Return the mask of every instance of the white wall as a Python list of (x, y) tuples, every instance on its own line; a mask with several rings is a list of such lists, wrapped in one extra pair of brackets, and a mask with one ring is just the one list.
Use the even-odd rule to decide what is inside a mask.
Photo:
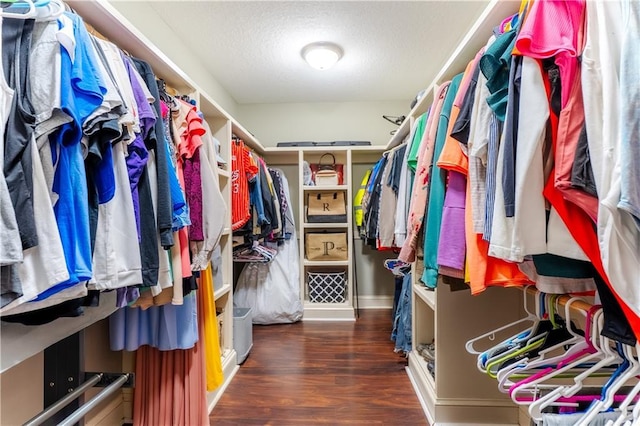
[(278, 142), (295, 141), (367, 140), (374, 145), (386, 145), (391, 137), (390, 132), (398, 127), (382, 118), (382, 114), (396, 116), (407, 114), (410, 108), (410, 100), (404, 101), (363, 102), (255, 104), (238, 104), (236, 119), (265, 146), (275, 146)]
[(236, 118), (237, 104), (235, 100), (204, 66), (199, 57), (188, 45), (183, 42), (155, 11), (148, 1), (118, 1), (110, 0), (111, 4), (121, 13), (157, 47), (177, 65), (202, 89), (230, 114)]

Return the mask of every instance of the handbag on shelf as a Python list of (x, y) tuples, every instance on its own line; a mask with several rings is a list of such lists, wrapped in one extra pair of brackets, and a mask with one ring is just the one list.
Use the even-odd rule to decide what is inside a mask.
[(312, 223), (346, 223), (347, 219), (345, 191), (337, 191), (335, 192), (309, 192), (307, 195), (306, 206), (307, 210), (306, 217), (307, 222)]
[[(312, 174), (312, 178), (316, 186), (342, 185), (344, 181), (343, 176), (343, 164), (337, 164), (334, 154), (328, 153), (324, 153), (320, 158), (319, 162), (310, 164)], [(324, 157), (331, 157), (332, 161), (331, 163), (322, 161), (326, 158)]]

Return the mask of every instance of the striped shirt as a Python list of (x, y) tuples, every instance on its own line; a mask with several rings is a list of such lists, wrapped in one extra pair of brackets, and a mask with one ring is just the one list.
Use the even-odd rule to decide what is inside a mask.
[(249, 187), (248, 183), (258, 172), (257, 166), (251, 157), (249, 150), (246, 148), (242, 140), (236, 140), (232, 145), (232, 153), (231, 164), (232, 162), (231, 192), (232, 210), (231, 208), (232, 222), (232, 230), (237, 230), (247, 223), (251, 216), (249, 197)]

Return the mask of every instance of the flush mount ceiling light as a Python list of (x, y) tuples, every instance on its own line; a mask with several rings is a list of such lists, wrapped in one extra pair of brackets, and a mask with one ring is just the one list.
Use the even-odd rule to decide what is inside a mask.
[(330, 68), (338, 62), (342, 56), (343, 52), (339, 45), (328, 42), (315, 42), (317, 43), (312, 43), (304, 47), (301, 52), (302, 56), (308, 64), (314, 68), (321, 70), (325, 70)]

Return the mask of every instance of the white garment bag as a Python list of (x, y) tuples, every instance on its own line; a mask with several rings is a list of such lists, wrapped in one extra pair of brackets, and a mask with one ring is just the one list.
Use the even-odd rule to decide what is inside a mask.
[(291, 229), (291, 237), (282, 245), (278, 247), (278, 253), (271, 263), (251, 263), (246, 265), (239, 277), (234, 296), (234, 307), (241, 308), (251, 308), (252, 323), (259, 324), (293, 323), (302, 320), (303, 308), (300, 297), (300, 268), (299, 253), (288, 183), (283, 172), (281, 172), (283, 186), (288, 202), (288, 207), (286, 215), (287, 229)]

